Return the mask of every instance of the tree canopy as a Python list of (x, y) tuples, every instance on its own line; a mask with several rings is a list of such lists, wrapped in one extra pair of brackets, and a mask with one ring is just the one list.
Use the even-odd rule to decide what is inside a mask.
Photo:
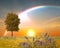
[(17, 14), (13, 13), (8, 13), (5, 21), (7, 31), (13, 31), (11, 32), (16, 31), (20, 30), (19, 29), (18, 27), (20, 23), (20, 19), (19, 19)]

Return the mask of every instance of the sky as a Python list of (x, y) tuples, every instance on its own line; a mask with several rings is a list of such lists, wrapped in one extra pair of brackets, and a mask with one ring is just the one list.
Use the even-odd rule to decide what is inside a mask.
[[(29, 18), (29, 20), (26, 20), (26, 22), (22, 22), (20, 26), (20, 29), (22, 29), (20, 30), (20, 33), (16, 33), (21, 35), (21, 34), (25, 34), (24, 30), (31, 29), (32, 28), (35, 29), (37, 33), (38, 32), (39, 34), (40, 32), (50, 32), (51, 34), (54, 35), (55, 32), (56, 36), (60, 36), (59, 32), (60, 33), (60, 0), (0, 0), (0, 33), (1, 31), (6, 32), (3, 30), (3, 27), (5, 29), (4, 22), (3, 21), (6, 18), (7, 13), (12, 12), (19, 14), (25, 11), (30, 9), (33, 7), (33, 8), (37, 6), (45, 6), (44, 8), (39, 8), (40, 9), (32, 10), (31, 12), (27, 13), (28, 14), (28, 17), (27, 18)], [(29, 22), (27, 23), (27, 22)], [(22, 27), (24, 27), (22, 28)], [(22, 30), (22, 31), (21, 30)], [(23, 32), (23, 33), (22, 32)], [(52, 33), (51, 32), (52, 32)], [(3, 34), (3, 33), (2, 33)]]
[(0, 0), (0, 18), (3, 18), (7, 13), (8, 12), (22, 12), (20, 11), (24, 12), (23, 11), (34, 6), (47, 5), (49, 5), (60, 6), (60, 1), (58, 0)]

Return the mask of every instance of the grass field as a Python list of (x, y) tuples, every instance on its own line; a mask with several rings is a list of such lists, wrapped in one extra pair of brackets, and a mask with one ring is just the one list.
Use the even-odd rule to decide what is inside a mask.
[[(18, 45), (22, 42), (30, 42), (26, 40), (25, 37), (0, 37), (0, 48), (22, 48)], [(54, 38), (56, 42), (57, 47), (60, 48), (60, 37), (54, 37)], [(31, 40), (32, 43), (32, 38), (30, 38), (28, 39)]]

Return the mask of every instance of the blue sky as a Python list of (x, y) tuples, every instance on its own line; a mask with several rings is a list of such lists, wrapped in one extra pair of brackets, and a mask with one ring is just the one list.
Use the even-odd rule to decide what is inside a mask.
[[(29, 12), (28, 14), (32, 21), (32, 23), (30, 23), (24, 22), (24, 24), (26, 27), (29, 23), (29, 26), (32, 25), (31, 27), (35, 27), (39, 28), (39, 32), (41, 28), (42, 29), (45, 30), (49, 32), (51, 31), (52, 32), (54, 31), (57, 32), (60, 32), (60, 0), (0, 0), (0, 25), (1, 23), (0, 28), (3, 29), (4, 27), (4, 25), (3, 18), (4, 20), (7, 15), (7, 13), (12, 12), (16, 13), (20, 13), (32, 7), (41, 6), (47, 6), (44, 8), (40, 8), (36, 10)], [(22, 26), (24, 27), (23, 24)], [(35, 24), (32, 24), (33, 23)], [(3, 26), (3, 27), (2, 28), (2, 26)], [(21, 26), (20, 25), (20, 27), (21, 27)], [(44, 32), (45, 32), (45, 31), (44, 30)], [(58, 33), (58, 34), (59, 34), (60, 33)], [(52, 30), (53, 30), (53, 31), (52, 31)]]
[[(0, 0), (0, 19), (5, 19), (6, 16), (7, 16), (7, 13), (9, 13), (9, 12), (20, 13), (30, 8), (35, 6), (42, 6), (43, 5), (46, 6), (45, 8), (39, 8), (39, 9), (32, 11), (29, 13), (30, 16), (29, 17), (31, 17), (31, 19), (33, 19), (35, 22), (39, 22), (40, 25), (40, 22), (38, 21), (44, 22), (50, 20), (54, 18), (55, 20), (53, 22), (55, 22), (56, 21), (56, 23), (58, 22), (59, 23), (60, 20), (59, 19), (55, 19), (56, 17), (60, 17), (60, 1), (59, 0)], [(59, 20), (59, 21), (56, 20)]]
[(23, 11), (34, 6), (36, 6), (40, 5), (38, 6), (43, 5), (47, 5), (56, 6), (60, 6), (60, 0), (0, 0), (0, 18), (1, 18), (5, 17), (8, 12), (15, 12), (15, 13)]
[[(41, 24), (45, 22), (46, 22), (46, 24), (50, 24), (51, 25), (58, 24), (56, 25), (60, 24), (60, 8), (57, 6), (45, 6), (47, 7), (37, 9), (32, 11), (28, 13), (29, 17), (31, 17), (31, 19), (35, 21), (37, 24)], [(49, 22), (47, 22), (47, 21), (48, 21)]]

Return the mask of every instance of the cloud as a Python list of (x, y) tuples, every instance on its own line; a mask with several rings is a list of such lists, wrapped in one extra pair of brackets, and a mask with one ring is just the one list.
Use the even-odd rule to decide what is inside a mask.
[(48, 20), (42, 23), (44, 24), (48, 24), (54, 22), (52, 23), (57, 22), (59, 22), (60, 24), (60, 15), (59, 17), (55, 17)]
[(60, 27), (60, 17), (57, 17), (50, 19), (42, 23), (43, 28), (44, 27), (48, 27), (52, 28), (56, 27)]

